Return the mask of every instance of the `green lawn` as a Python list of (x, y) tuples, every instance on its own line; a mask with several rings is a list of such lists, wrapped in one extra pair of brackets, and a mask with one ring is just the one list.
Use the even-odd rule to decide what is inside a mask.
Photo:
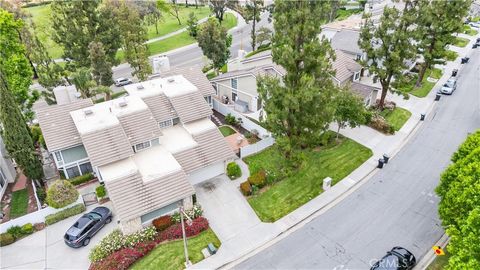
[[(196, 42), (195, 38), (190, 37), (187, 31), (183, 32), (175, 35), (165, 39), (159, 41), (153, 42), (148, 44), (149, 55), (154, 55), (159, 54), (178, 48), (192, 44)], [(224, 20), (223, 25), (228, 29), (232, 28), (237, 25), (237, 20), (235, 16), (231, 13), (227, 13)], [(122, 62), (124, 62), (124, 53), (121, 49), (117, 54), (117, 58)]]
[(179, 25), (177, 19), (173, 16), (167, 13), (162, 13), (163, 19), (158, 24), (158, 35), (156, 32), (155, 25), (153, 24), (148, 26), (148, 38), (150, 39), (168, 34), (183, 28), (187, 27), (187, 22), (189, 13), (194, 12), (198, 20), (199, 20), (208, 16), (211, 14), (210, 7), (200, 7), (197, 9), (191, 6), (187, 8), (182, 5), (179, 10), (181, 25)]
[(435, 68), (434, 69), (428, 70), (427, 69), (427, 74), (425, 75), (434, 79), (440, 79), (443, 73), (441, 69)]
[(386, 109), (380, 113), (390, 125), (394, 127), (395, 131), (397, 131), (401, 129), (401, 128), (407, 121), (410, 117), (411, 116), (411, 112), (405, 109), (398, 107), (396, 107), (393, 111), (387, 110)]
[[(132, 270), (146, 270), (150, 269), (175, 270), (185, 269), (184, 263), (185, 259), (183, 245), (183, 240), (178, 240), (159, 245), (146, 256), (138, 261), (129, 268)], [(205, 249), (209, 243), (213, 243), (218, 250), (221, 244), (214, 232), (210, 229), (207, 230), (196, 236), (188, 239), (188, 248), (189, 258), (192, 263), (196, 263), (204, 259), (201, 251), (204, 247)]]
[[(333, 143), (318, 150), (304, 150), (305, 161), (299, 171), (288, 177), (270, 186), (266, 191), (248, 198), (248, 202), (262, 221), (267, 222), (273, 222), (283, 217), (303, 205), (323, 192), (322, 183), (324, 178), (329, 177), (333, 179), (332, 186), (348, 175), (372, 156), (372, 151), (360, 144), (347, 138), (343, 138), (339, 144)], [(284, 157), (275, 146), (273, 146), (255, 155), (243, 159), (248, 164), (251, 175), (252, 174), (264, 168), (271, 175), (278, 175), (281, 170), (284, 163)]]
[(445, 253), (445, 255), (443, 256), (437, 256), (433, 262), (428, 266), (426, 270), (443, 270), (446, 266), (448, 264), (448, 260), (450, 256), (448, 252), (444, 249)]
[(435, 83), (433, 82), (428, 81), (428, 77), (434, 78), (435, 79), (439, 79), (442, 75), (442, 70), (435, 68), (433, 69), (427, 69), (427, 70), (422, 81), (422, 83), (420, 87), (416, 88), (415, 87), (416, 82), (418, 78), (418, 74), (413, 75), (410, 80), (400, 87), (399, 88), (401, 91), (410, 93), (411, 94), (418, 97), (426, 97), (433, 87), (434, 87)]
[(474, 36), (478, 34), (478, 31), (473, 29), (468, 25), (464, 25), (463, 28), (463, 33), (471, 36)]
[(455, 41), (454, 41), (453, 45), (459, 47), (466, 47), (468, 45), (469, 41), (470, 40), (465, 38), (459, 37), (455, 37)]
[(361, 13), (364, 10), (360, 9), (351, 9), (347, 10), (339, 9), (338, 11), (337, 9), (336, 20), (340, 21), (346, 19), (352, 15), (355, 14)]
[(475, 22), (479, 22), (480, 20), (480, 16), (477, 16), (470, 19), (472, 20), (470, 21)]
[(447, 52), (446, 50), (445, 58), (444, 56), (445, 60), (450, 61), (455, 61), (458, 57), (458, 53), (453, 51), (448, 50)]
[(219, 129), (223, 136), (226, 137), (236, 133), (233, 129), (228, 126), (223, 126), (219, 127)]
[(10, 205), (11, 206), (10, 211), (10, 217), (11, 219), (19, 217), (24, 215), (27, 214), (28, 206), (28, 191), (25, 187), (25, 189), (19, 190), (12, 193), (12, 197)]

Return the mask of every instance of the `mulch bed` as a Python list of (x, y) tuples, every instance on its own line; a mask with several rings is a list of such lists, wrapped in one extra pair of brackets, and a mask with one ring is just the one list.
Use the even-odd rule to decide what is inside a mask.
[[(225, 120), (225, 116), (214, 110), (213, 109), (213, 114), (219, 119), (222, 124), (223, 125), (227, 125), (226, 121)], [(243, 135), (245, 135), (249, 133), (249, 131), (244, 128), (240, 126), (235, 126), (234, 128)]]

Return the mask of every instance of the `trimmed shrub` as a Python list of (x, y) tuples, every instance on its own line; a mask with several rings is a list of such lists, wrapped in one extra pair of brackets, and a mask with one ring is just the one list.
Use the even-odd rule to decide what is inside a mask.
[(33, 225), (35, 229), (35, 231), (39, 231), (44, 229), (46, 225), (44, 224), (46, 223), (42, 222), (40, 223), (36, 223)]
[(7, 229), (7, 233), (9, 233), (15, 240), (23, 236), (22, 228), (19, 226), (13, 226)]
[(156, 229), (158, 231), (162, 231), (174, 224), (173, 220), (172, 220), (171, 216), (165, 215), (167, 216), (162, 216), (153, 220), (152, 223), (152, 224)]
[(76, 201), (79, 195), (78, 191), (75, 188), (69, 181), (65, 180), (56, 180), (49, 188), (47, 192), (47, 198), (46, 198), (48, 205), (54, 208), (61, 208), (73, 203)]
[(374, 114), (369, 124), (369, 126), (381, 132), (388, 134), (393, 134), (395, 130), (394, 129), (392, 126), (390, 126), (388, 122), (381, 116), (377, 114), (375, 116)]
[(97, 197), (102, 198), (106, 196), (106, 190), (105, 186), (101, 185), (96, 188), (96, 193)]
[(39, 126), (35, 125), (30, 127), (33, 142), (36, 144), (39, 142), (39, 139), (42, 134), (42, 132)]
[(252, 191), (252, 188), (248, 180), (240, 184), (240, 189), (242, 193), (245, 196), (247, 196), (251, 195)]
[(230, 179), (235, 179), (241, 176), (241, 170), (238, 164), (234, 162), (229, 162), (227, 166), (227, 175), (228, 175)]
[(15, 242), (15, 238), (9, 233), (8, 232), (0, 234), (0, 247), (8, 245), (14, 242)]
[(86, 174), (72, 178), (68, 179), (68, 181), (72, 184), (76, 186), (87, 182), (93, 179), (94, 177), (92, 173), (88, 173)]
[(239, 124), (237, 119), (230, 113), (225, 116), (225, 121), (228, 125), (237, 126)]
[(91, 262), (96, 262), (101, 260), (109, 256), (114, 252), (123, 248), (130, 248), (135, 247), (136, 244), (142, 242), (150, 241), (154, 239), (156, 235), (155, 227), (151, 226), (144, 229), (133, 234), (125, 235), (118, 229), (113, 231), (102, 239), (95, 247), (90, 250), (89, 258)]
[(67, 218), (81, 213), (85, 211), (86, 209), (84, 203), (80, 203), (76, 205), (53, 214), (51, 214), (45, 217), (45, 222), (47, 225), (51, 225)]
[(30, 223), (26, 223), (28, 224), (24, 224), (21, 228), (23, 236), (24, 235), (32, 234), (34, 232), (34, 228), (32, 224)]
[(255, 186), (259, 188), (263, 187), (266, 183), (266, 175), (265, 170), (258, 171), (260, 172), (255, 173), (249, 177), (248, 176), (248, 181), (250, 184)]

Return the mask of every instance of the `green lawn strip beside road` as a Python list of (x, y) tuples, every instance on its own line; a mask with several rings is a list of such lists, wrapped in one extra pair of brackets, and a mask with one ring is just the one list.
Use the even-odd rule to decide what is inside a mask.
[(448, 50), (445, 55), (444, 59), (448, 61), (454, 61), (458, 58), (458, 54), (457, 52)]
[(402, 126), (406, 123), (411, 116), (411, 112), (405, 109), (398, 107), (397, 107), (392, 111), (386, 109), (380, 113), (390, 125), (394, 127), (395, 131), (396, 131), (400, 130)]
[(232, 135), (236, 133), (233, 129), (228, 126), (222, 126), (220, 127), (219, 128), (219, 129), (223, 136), (226, 137)]
[(428, 69), (425, 74), (424, 78), (423, 78), (421, 86), (417, 88), (415, 86), (418, 76), (417, 74), (413, 75), (410, 80), (400, 87), (401, 92), (407, 92), (413, 95), (421, 98), (427, 96), (430, 91), (431, 91), (435, 84), (435, 82), (432, 82), (428, 81), (428, 78), (439, 79), (442, 75), (442, 70), (435, 68), (433, 69)]
[(19, 217), (24, 215), (27, 214), (28, 206), (28, 191), (25, 187), (25, 189), (19, 190), (12, 193), (11, 205), (10, 212), (10, 217), (11, 219)]
[(456, 37), (454, 42), (453, 45), (459, 47), (466, 47), (468, 44), (469, 43), (469, 39), (460, 37)]
[[(154, 42), (148, 44), (149, 55), (154, 55), (159, 54), (175, 49), (189, 45), (195, 43), (196, 41), (194, 38), (190, 37), (187, 31), (177, 34), (165, 39)], [(222, 25), (228, 29), (235, 27), (237, 24), (237, 18), (232, 13), (227, 13), (223, 22)], [(122, 62), (125, 62), (124, 57), (124, 53), (121, 49), (117, 54), (117, 58)]]
[(434, 260), (426, 269), (427, 270), (441, 270), (445, 269), (445, 268), (448, 263), (448, 262), (450, 255), (446, 250), (447, 249), (444, 249), (445, 253), (445, 255), (441, 256), (437, 256)]
[[(159, 245), (148, 254), (130, 267), (131, 270), (150, 270), (148, 269), (177, 270), (184, 269), (185, 259), (183, 245), (183, 240), (176, 240)], [(221, 244), (214, 232), (210, 229), (207, 230), (196, 236), (188, 238), (188, 250), (189, 258), (192, 263), (197, 263), (203, 259), (202, 249), (207, 247), (208, 243), (213, 243), (218, 250)]]
[[(324, 178), (329, 177), (333, 179), (332, 186), (350, 174), (354, 170), (372, 156), (372, 151), (366, 147), (348, 138), (342, 138), (341, 142), (337, 143), (332, 143), (319, 149), (304, 150), (305, 159), (304, 163), (299, 170), (292, 175), (275, 183), (264, 191), (250, 197), (248, 201), (261, 220), (265, 222), (273, 222), (283, 217), (303, 205), (323, 192), (322, 185)], [(255, 155), (243, 159), (248, 164), (251, 175), (252, 174), (264, 168), (271, 175), (279, 175), (284, 163), (283, 156), (275, 146), (273, 146)]]
[(463, 33), (471, 36), (475, 36), (479, 33), (477, 32), (479, 31), (472, 29), (472, 27), (468, 25), (464, 25), (463, 28)]
[(349, 10), (343, 9), (339, 9), (337, 12), (336, 20), (339, 21), (344, 20), (351, 16), (351, 15), (360, 13), (364, 10), (360, 9), (347, 9)]

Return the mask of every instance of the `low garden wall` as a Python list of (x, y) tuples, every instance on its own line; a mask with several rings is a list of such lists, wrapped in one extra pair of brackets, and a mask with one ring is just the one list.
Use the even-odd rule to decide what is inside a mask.
[(28, 223), (34, 224), (37, 223), (41, 223), (45, 222), (45, 217), (51, 214), (53, 214), (75, 205), (80, 204), (78, 203), (84, 204), (83, 199), (81, 195), (79, 195), (77, 200), (73, 203), (62, 208), (56, 209), (52, 207), (47, 207), (42, 209), (17, 218), (9, 221), (0, 225), (0, 233), (6, 232), (10, 227), (15, 226), (21, 226)]
[(240, 157), (243, 158), (252, 155), (261, 151), (269, 147), (275, 143), (275, 139), (272, 137), (268, 137), (261, 140), (256, 143), (244, 146), (240, 148)]

